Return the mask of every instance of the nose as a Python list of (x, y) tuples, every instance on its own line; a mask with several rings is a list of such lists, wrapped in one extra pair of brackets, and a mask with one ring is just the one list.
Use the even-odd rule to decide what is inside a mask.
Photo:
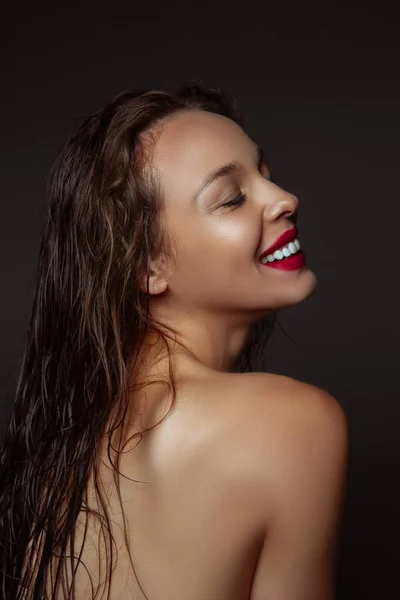
[(295, 195), (285, 190), (280, 189), (276, 196), (275, 201), (269, 203), (266, 207), (266, 216), (268, 221), (275, 221), (279, 219), (290, 218), (294, 223), (297, 219), (297, 213), (299, 201)]

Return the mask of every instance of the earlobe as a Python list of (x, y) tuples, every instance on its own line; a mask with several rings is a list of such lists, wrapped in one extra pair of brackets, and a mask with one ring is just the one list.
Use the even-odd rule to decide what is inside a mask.
[[(153, 263), (150, 268), (149, 278), (148, 285), (149, 290), (149, 294), (153, 295), (157, 295), (162, 293), (166, 290), (168, 286), (168, 282), (166, 277), (165, 266), (165, 261), (160, 261), (162, 262)], [(142, 278), (141, 284), (140, 288), (142, 292), (147, 293), (147, 271)]]
[(168, 284), (166, 280), (155, 274), (150, 274), (148, 285), (148, 291), (147, 288), (147, 276), (145, 275), (142, 280), (140, 287), (140, 291), (147, 294), (148, 293), (152, 295), (157, 295), (164, 292), (167, 288)]
[(167, 290), (168, 285), (165, 279), (159, 279), (158, 281), (156, 277), (152, 278), (152, 276), (150, 276), (149, 283), (149, 293), (153, 295), (157, 295), (162, 293)]

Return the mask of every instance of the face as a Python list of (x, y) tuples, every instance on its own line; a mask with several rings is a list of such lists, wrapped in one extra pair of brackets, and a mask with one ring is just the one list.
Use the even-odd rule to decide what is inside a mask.
[[(284, 270), (268, 267), (259, 261), (260, 254), (276, 240), (284, 231), (293, 227), (298, 207), (298, 198), (271, 181), (271, 173), (264, 159), (259, 160), (258, 147), (236, 123), (225, 117), (199, 110), (193, 110), (173, 116), (165, 125), (156, 142), (152, 162), (160, 177), (165, 203), (165, 226), (175, 241), (176, 264), (155, 278), (152, 299), (177, 316), (190, 315), (200, 322), (216, 317), (250, 323), (268, 314), (301, 302), (313, 292), (317, 282), (315, 274), (305, 266), (296, 270)], [(198, 193), (207, 177), (215, 169), (232, 162), (236, 162), (236, 169), (216, 179)], [(297, 237), (301, 243), (301, 231)]]

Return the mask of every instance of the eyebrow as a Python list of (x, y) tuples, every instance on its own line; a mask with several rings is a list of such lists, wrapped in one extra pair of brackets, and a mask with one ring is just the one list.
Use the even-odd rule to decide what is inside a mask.
[[(233, 174), (238, 172), (241, 168), (240, 162), (234, 161), (227, 164), (217, 168), (210, 173), (209, 173), (196, 192), (193, 198), (192, 202), (196, 203), (199, 197), (204, 191), (208, 187), (215, 181), (221, 177)], [(256, 143), (257, 155), (257, 165), (263, 159), (264, 155), (263, 149)]]

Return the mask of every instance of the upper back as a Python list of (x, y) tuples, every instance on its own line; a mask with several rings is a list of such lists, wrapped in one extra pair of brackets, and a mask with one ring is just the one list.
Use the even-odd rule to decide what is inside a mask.
[[(144, 599), (141, 586), (149, 600), (187, 600), (201, 598), (209, 600), (264, 600), (270, 595), (276, 600), (301, 600), (307, 596), (308, 588), (296, 596), (302, 577), (306, 580), (312, 572), (311, 561), (320, 566), (324, 561), (313, 529), (309, 535), (299, 523), (304, 517), (307, 524), (307, 507), (295, 510), (294, 493), (304, 502), (305, 491), (298, 471), (318, 474), (303, 480), (312, 486), (312, 478), (321, 476), (322, 459), (315, 469), (310, 461), (316, 459), (319, 442), (326, 432), (313, 436), (314, 427), (325, 428), (338, 418), (332, 415), (340, 412), (333, 398), (312, 386), (281, 376), (255, 373), (251, 374), (217, 374), (212, 377), (192, 377), (181, 389), (175, 410), (139, 444), (133, 452), (122, 455), (119, 470), (123, 473), (120, 482), (129, 545), (134, 571), (124, 541), (122, 511), (116, 492), (112, 492), (113, 472), (105, 456), (100, 475), (108, 497), (115, 541), (118, 551), (110, 598)], [(81, 558), (86, 567), (77, 569), (77, 598), (91, 598), (89, 576), (96, 582), (102, 535), (98, 523), (92, 520)], [(320, 498), (310, 498), (310, 510), (315, 511), (323, 499), (329, 503), (329, 494), (335, 494), (334, 484), (325, 490), (323, 480)], [(77, 556), (83, 539), (83, 520), (76, 539)], [(290, 551), (290, 546), (298, 533), (302, 535), (297, 550)], [(323, 526), (328, 517), (322, 514), (317, 520), (317, 528)], [(301, 547), (308, 551), (306, 564), (301, 562)], [(333, 439), (330, 447), (331, 458), (335, 453)], [(296, 570), (296, 560), (301, 566)]]
[(219, 481), (227, 495), (225, 507), (238, 531), (244, 520), (247, 526), (242, 531), (242, 544), (246, 544), (246, 536), (251, 530), (255, 538), (262, 541), (252, 575), (248, 598), (252, 600), (271, 598), (275, 600), (332, 600), (334, 595), (334, 570), (341, 518), (346, 493), (348, 448), (348, 426), (345, 414), (337, 400), (325, 390), (289, 377), (262, 373), (227, 375), (214, 383), (214, 390), (221, 386), (217, 402), (211, 393), (210, 401), (204, 405), (210, 411), (205, 414), (208, 422), (218, 422), (207, 456), (215, 462), (212, 469), (215, 481)]

